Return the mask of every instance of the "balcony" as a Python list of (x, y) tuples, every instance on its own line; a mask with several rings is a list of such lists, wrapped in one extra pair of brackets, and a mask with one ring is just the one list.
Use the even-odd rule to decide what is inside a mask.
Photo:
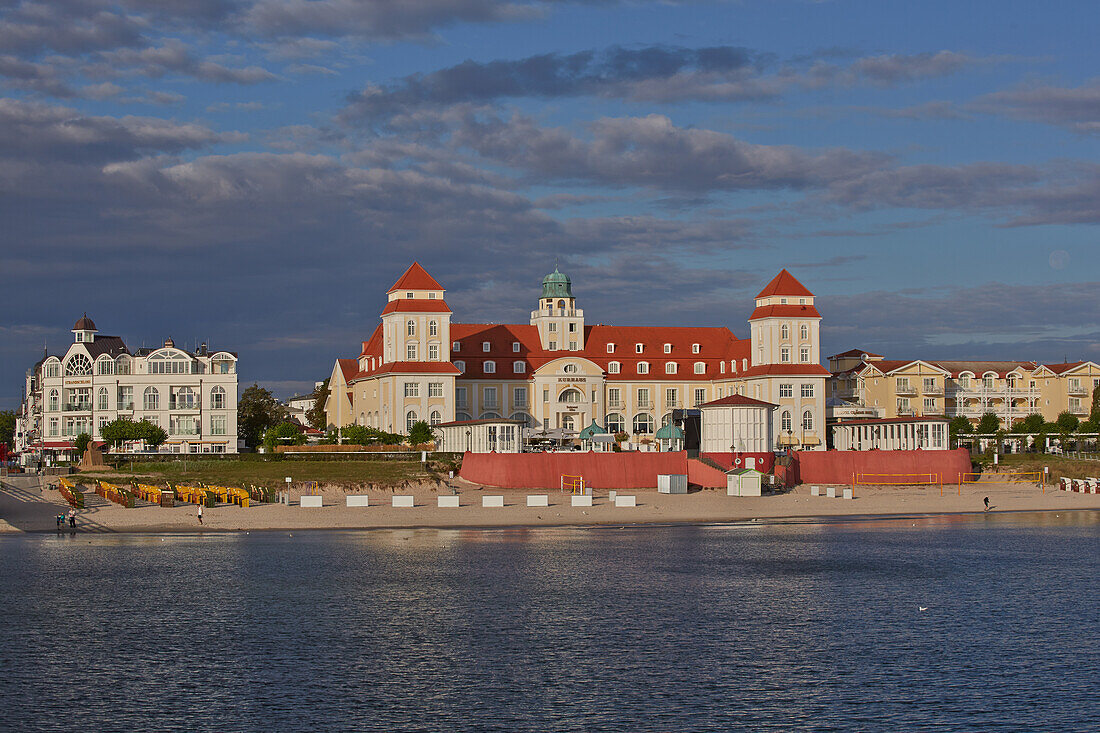
[(171, 411), (195, 411), (200, 409), (200, 405), (197, 400), (191, 401), (181, 401), (169, 400), (168, 409)]
[(647, 399), (644, 400), (640, 399), (637, 402), (637, 408), (642, 409), (647, 409), (652, 407), (653, 405), (651, 401)]
[(1067, 390), (1068, 394), (1072, 396), (1086, 396), (1090, 394), (1089, 390), (1085, 386), (1076, 385), (1078, 386), (1070, 385)]
[(116, 409), (117, 412), (133, 412), (134, 408), (133, 402), (120, 403)]
[(666, 408), (680, 408), (683, 406), (680, 400), (666, 400)]
[(922, 394), (929, 396), (936, 396), (941, 395), (945, 392), (942, 386), (934, 385), (924, 385), (922, 389)]
[(607, 406), (609, 409), (616, 408), (614, 409), (623, 408), (624, 404), (621, 399), (607, 399)]
[(917, 391), (915, 387), (911, 385), (899, 385), (896, 389), (896, 394), (901, 395), (916, 395)]
[(92, 410), (92, 406), (90, 402), (86, 403), (82, 402), (76, 403), (65, 403), (62, 409), (66, 412), (89, 412)]

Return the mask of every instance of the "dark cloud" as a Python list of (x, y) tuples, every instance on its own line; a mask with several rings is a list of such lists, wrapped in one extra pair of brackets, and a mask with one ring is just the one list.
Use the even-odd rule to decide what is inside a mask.
[(1043, 84), (1033, 84), (983, 96), (974, 105), (978, 110), (1002, 114), (1016, 118), (1065, 127), (1075, 132), (1086, 134), (1100, 134), (1100, 79), (1094, 79), (1079, 87), (1061, 87)]
[(535, 179), (567, 181), (587, 181), (616, 186), (641, 186), (672, 190), (755, 190), (815, 188), (855, 178), (880, 168), (890, 160), (886, 155), (841, 149), (810, 152), (791, 146), (771, 146), (748, 143), (727, 134), (714, 131), (676, 127), (666, 116), (650, 115), (645, 117), (600, 119), (590, 124), (591, 139), (582, 139), (561, 128), (542, 128), (529, 118), (517, 116), (507, 120), (494, 118), (487, 121), (469, 119), (453, 135), (452, 143), (475, 150), (479, 155), (523, 171)]
[(275, 79), (275, 75), (261, 67), (253, 66), (234, 68), (196, 57), (182, 42), (170, 41), (158, 46), (150, 46), (138, 49), (125, 48), (97, 54), (92, 62), (84, 67), (84, 72), (90, 76), (111, 77), (123, 72), (135, 72), (151, 78), (158, 78), (170, 73), (175, 73), (214, 83), (254, 84)]
[(923, 79), (947, 76), (979, 63), (979, 59), (952, 51), (945, 50), (934, 53), (906, 54), (889, 54), (860, 58), (852, 63), (849, 71), (875, 84), (891, 85)]
[(0, 52), (23, 54), (35, 54), (50, 51), (62, 54), (75, 55), (98, 50), (140, 46), (144, 44), (144, 24), (138, 19), (120, 11), (109, 2), (84, 2), (80, 0), (51, 0), (51, 2), (22, 2), (0, 13)]

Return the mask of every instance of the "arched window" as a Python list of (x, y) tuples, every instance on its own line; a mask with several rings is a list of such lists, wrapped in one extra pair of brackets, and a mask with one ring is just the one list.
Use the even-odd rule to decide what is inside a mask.
[(211, 362), (211, 373), (220, 374), (227, 374), (235, 372), (235, 361), (232, 355), (224, 353), (220, 353), (213, 356)]
[(96, 361), (96, 375), (111, 375), (114, 371), (114, 363), (109, 356), (103, 355)]
[(413, 410), (409, 410), (406, 416), (406, 432), (411, 432), (413, 426), (418, 420), (417, 413)]
[(59, 391), (55, 389), (50, 391), (48, 399), (48, 410), (51, 412), (55, 412), (59, 410)]
[(704, 362), (694, 362), (694, 374), (705, 374), (706, 368)]
[(190, 361), (188, 357), (181, 353), (172, 351), (170, 352), (159, 352), (152, 355), (148, 358), (148, 373), (153, 374), (186, 374), (190, 373)]
[(646, 413), (640, 413), (633, 418), (633, 432), (636, 434), (652, 434), (654, 431), (654, 421), (652, 416)]
[(814, 429), (814, 423), (813, 416), (811, 411), (808, 410), (804, 412), (802, 420), (802, 426), (803, 430), (809, 431)]
[(429, 336), (438, 336), (438, 322), (435, 320), (431, 320), (429, 323)]
[(361, 412), (358, 419), (358, 424), (360, 425), (364, 425), (366, 424), (365, 413)]
[(441, 424), (442, 420), (441, 413), (437, 410), (432, 410), (430, 417), (430, 425), (435, 426)]
[(669, 361), (671, 362), (666, 362), (665, 367), (665, 374), (677, 374), (677, 366), (676, 362)]
[(802, 324), (800, 327), (800, 335), (801, 339), (807, 339), (809, 335), (809, 330), (808, 325)]
[(570, 388), (565, 390), (559, 395), (558, 402), (561, 403), (578, 403), (582, 401), (583, 397), (582, 393), (578, 389)]
[(513, 373), (525, 373), (525, 361), (513, 361)]
[(493, 412), (485, 412), (480, 415), (480, 419), (485, 420), (500, 419), (500, 414)]
[(789, 339), (789, 326), (786, 324), (781, 324), (781, 339)]
[(578, 368), (576, 364), (569, 363), (571, 364), (566, 364), (563, 368), (563, 372), (567, 374), (573, 374), (577, 372)]
[(639, 362), (637, 365), (637, 374), (649, 374), (649, 364), (646, 362)]
[(666, 426), (672, 423), (672, 413), (670, 412), (663, 415), (661, 422), (662, 427)]
[(109, 390), (105, 387), (99, 387), (97, 394), (97, 409), (102, 410), (109, 410)]
[(456, 413), (456, 422), (461, 422), (470, 421), (472, 418), (469, 413), (459, 412), (461, 413)]
[(154, 387), (150, 386), (145, 389), (143, 395), (143, 409), (148, 410), (155, 410), (159, 409), (159, 391)]
[(791, 431), (793, 426), (792, 421), (792, 416), (790, 410), (783, 410), (781, 417), (781, 430), (784, 432)]
[(171, 401), (170, 409), (194, 409), (196, 405), (196, 391), (190, 387), (181, 387), (176, 390)]
[(623, 415), (616, 413), (609, 413), (605, 419), (605, 426), (609, 433), (614, 434), (625, 431), (625, 424)]
[(620, 363), (616, 361), (613, 361), (608, 363), (608, 373), (615, 374), (620, 373), (621, 367)]
[(60, 376), (60, 362), (52, 358), (46, 362), (44, 369), (45, 377), (56, 377)]
[(70, 358), (66, 364), (65, 371), (65, 376), (84, 376), (92, 374), (92, 365), (88, 358), (83, 354), (77, 353)]
[(226, 393), (223, 387), (219, 386), (214, 386), (210, 392), (210, 409), (225, 409), (226, 405)]
[(407, 322), (407, 336), (415, 336), (416, 328), (415, 323), (412, 319)]
[(522, 421), (524, 427), (530, 427), (532, 420), (532, 416), (524, 412), (517, 412), (511, 415), (510, 419)]
[(566, 306), (566, 301), (562, 300), (558, 300), (558, 307), (563, 310)]
[(465, 373), (465, 364), (463, 360), (459, 360), (452, 362), (457, 370), (461, 373)]

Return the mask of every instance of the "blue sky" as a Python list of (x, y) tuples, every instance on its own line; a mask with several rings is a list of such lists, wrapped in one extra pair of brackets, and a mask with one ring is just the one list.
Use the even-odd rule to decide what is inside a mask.
[(1081, 2), (886, 2), (830, 0), (569, 1), (549, 0), (54, 0), (47, 2), (0, 1), (0, 264), (6, 276), (0, 347), (0, 408), (18, 404), (24, 371), (42, 351), (66, 348), (71, 324), (86, 309), (105, 333), (122, 335), (130, 345), (203, 341), (240, 352), (242, 385), (260, 381), (285, 397), (328, 375), (334, 357), (354, 355), (377, 321), (385, 289), (417, 258), (445, 285), (457, 321), (524, 321), (542, 276), (557, 263), (570, 274), (591, 323), (726, 325), (745, 336), (752, 295), (784, 265), (820, 296), (825, 354), (858, 347), (900, 358), (1100, 359), (1097, 228), (1100, 219), (1100, 61), (1094, 37), (1100, 8)]

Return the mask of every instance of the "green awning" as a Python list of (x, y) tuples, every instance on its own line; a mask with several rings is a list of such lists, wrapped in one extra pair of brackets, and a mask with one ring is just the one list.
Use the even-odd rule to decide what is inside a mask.
[(591, 439), (595, 435), (604, 435), (608, 434), (606, 430), (600, 426), (594, 421), (587, 427), (580, 431), (579, 436), (581, 440)]
[(659, 440), (684, 440), (684, 434), (682, 429), (671, 423), (660, 428), (656, 433), (656, 438)]

